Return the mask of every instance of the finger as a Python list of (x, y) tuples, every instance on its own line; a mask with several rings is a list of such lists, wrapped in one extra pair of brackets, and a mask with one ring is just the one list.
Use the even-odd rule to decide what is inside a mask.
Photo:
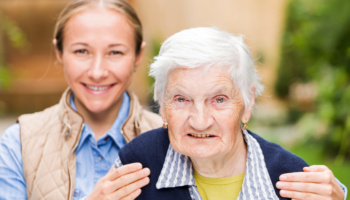
[(313, 166), (304, 167), (303, 170), (305, 172), (322, 172), (327, 171), (330, 169), (324, 165), (311, 165)]
[(312, 200), (321, 200), (326, 199), (322, 196), (317, 194), (311, 193), (306, 193), (298, 192), (294, 191), (280, 190), (280, 194), (282, 197), (294, 199)]
[[(140, 180), (145, 178), (150, 179), (147, 177), (150, 173), (150, 170), (147, 168), (145, 168), (138, 171), (123, 175), (114, 180), (110, 181), (111, 180), (104, 181), (102, 189), (100, 192), (105, 195), (107, 195), (113, 193), (118, 190), (132, 183)], [(129, 191), (126, 195), (134, 191)], [(120, 197), (121, 197), (125, 195), (120, 195)]]
[(118, 178), (127, 174), (132, 173), (138, 171), (142, 169), (142, 164), (140, 163), (132, 163), (130, 164), (124, 165), (116, 169), (115, 169), (113, 165), (110, 171), (106, 176), (107, 180), (113, 181), (114, 180)]
[(116, 199), (121, 199), (125, 200), (134, 199), (138, 196), (139, 196), (141, 192), (141, 188), (148, 184), (150, 181), (151, 180), (147, 177), (141, 179), (124, 186), (116, 191), (112, 194), (112, 197)]
[(142, 192), (141, 189), (137, 189), (137, 190), (133, 192), (127, 196), (124, 196), (126, 197), (119, 199), (122, 200), (133, 200), (137, 198), (141, 193)]
[(329, 184), (321, 184), (309, 183), (291, 182), (285, 182), (279, 181), (278, 183), (277, 181), (276, 187), (283, 190), (293, 191), (300, 192), (309, 193), (313, 193), (326, 196), (330, 196), (332, 193), (333, 189), (331, 185)]
[[(145, 168), (138, 171), (127, 174), (124, 175), (112, 181), (112, 187), (113, 191), (120, 190), (118, 189), (124, 188), (128, 185), (143, 179), (145, 178), (149, 179), (150, 178), (146, 177), (150, 175), (150, 170), (147, 168)], [(133, 191), (136, 190), (135, 188)], [(132, 192), (131, 190), (129, 193)]]
[(327, 172), (299, 172), (283, 174), (278, 178), (282, 181), (295, 182), (299, 182), (318, 183), (329, 183), (332, 181), (333, 175), (330, 171), (325, 171)]

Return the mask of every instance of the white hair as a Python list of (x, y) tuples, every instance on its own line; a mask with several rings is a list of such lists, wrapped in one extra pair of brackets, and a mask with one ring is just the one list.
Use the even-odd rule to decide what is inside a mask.
[(168, 77), (171, 71), (177, 68), (217, 67), (229, 67), (229, 72), (234, 85), (239, 89), (246, 107), (251, 104), (251, 98), (253, 94), (257, 97), (263, 92), (263, 86), (259, 83), (260, 79), (258, 75), (250, 52), (241, 35), (237, 36), (214, 27), (200, 27), (183, 30), (177, 33), (168, 38), (162, 45), (158, 56), (155, 57), (153, 62), (150, 66), (150, 71), (149, 75), (155, 79), (154, 88), (154, 100), (163, 106), (164, 95)]

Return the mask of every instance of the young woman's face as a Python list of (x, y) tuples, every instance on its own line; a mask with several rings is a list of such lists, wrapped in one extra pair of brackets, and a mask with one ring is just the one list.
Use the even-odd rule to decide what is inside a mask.
[(129, 23), (127, 17), (120, 13), (109, 9), (99, 9), (89, 8), (74, 15), (69, 19), (64, 28), (64, 34), (63, 49), (61, 53), (57, 52), (58, 59), (62, 62), (66, 80), (75, 95), (75, 102), (77, 106), (82, 107), (88, 111), (94, 113), (102, 113), (110, 109), (117, 109), (121, 103), (123, 92), (127, 89), (130, 84), (134, 70), (141, 58), (141, 54), (136, 57), (135, 50), (134, 30)]

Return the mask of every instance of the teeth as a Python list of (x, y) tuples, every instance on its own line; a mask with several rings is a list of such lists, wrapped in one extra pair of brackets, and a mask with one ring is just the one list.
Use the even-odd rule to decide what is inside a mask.
[(101, 91), (105, 90), (109, 88), (109, 86), (97, 87), (99, 86), (91, 86), (87, 85), (85, 86), (91, 90), (96, 91)]
[(190, 134), (191, 136), (200, 138), (205, 137), (213, 137), (213, 135), (207, 134)]

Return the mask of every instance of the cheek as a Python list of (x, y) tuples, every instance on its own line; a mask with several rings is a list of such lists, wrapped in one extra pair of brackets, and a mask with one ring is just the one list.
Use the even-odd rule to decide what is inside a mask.
[(164, 112), (165, 116), (164, 117), (169, 125), (169, 126), (173, 127), (171, 126), (176, 125), (172, 123), (176, 122), (177, 115), (176, 114), (176, 110), (174, 110), (172, 106), (166, 105), (164, 107)]
[(76, 68), (72, 67), (73, 66), (64, 65), (63, 68), (64, 74), (67, 81), (69, 83), (73, 82), (76, 77), (78, 76), (78, 72), (77, 72)]
[[(168, 124), (169, 129), (170, 129), (176, 133), (180, 132), (185, 128), (187, 116), (186, 112), (177, 110), (170, 106), (166, 106), (164, 110), (165, 110), (165, 118)], [(174, 134), (174, 137), (178, 137), (178, 134)]]
[[(240, 124), (242, 116), (242, 112), (240, 108), (232, 108), (224, 111), (216, 112), (212, 112), (214, 113), (213, 115), (217, 124), (219, 125), (220, 129), (224, 131), (225, 132), (232, 132), (236, 131), (240, 128)], [(232, 136), (227, 136), (230, 137)]]
[(63, 70), (67, 80), (71, 82), (74, 78), (81, 76), (81, 74), (83, 74), (85, 70), (84, 69), (86, 68), (86, 64), (75, 61), (69, 57), (67, 56), (68, 57), (63, 57)]
[(134, 70), (134, 66), (135, 66), (133, 62), (129, 61), (130, 62), (113, 63), (109, 63), (108, 65), (109, 71), (115, 75), (119, 79), (126, 82), (131, 81), (131, 78), (133, 74)]

